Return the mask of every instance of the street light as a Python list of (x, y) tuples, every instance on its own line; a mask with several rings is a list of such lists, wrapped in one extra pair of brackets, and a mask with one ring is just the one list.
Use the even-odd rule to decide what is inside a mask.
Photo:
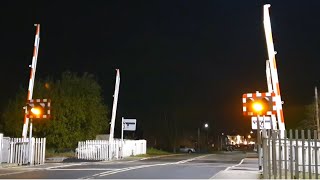
[(206, 147), (208, 151), (208, 127), (209, 127), (208, 123), (205, 123), (204, 126), (206, 130)]
[[(201, 138), (200, 133), (200, 127), (198, 127), (198, 152), (200, 152), (200, 140), (201, 142), (200, 136)], [(208, 123), (205, 123), (204, 126), (205, 129), (208, 129), (209, 126)], [(207, 140), (208, 138), (208, 130), (207, 132)]]
[(208, 123), (205, 123), (204, 127), (207, 128), (208, 128), (209, 124), (208, 126)]

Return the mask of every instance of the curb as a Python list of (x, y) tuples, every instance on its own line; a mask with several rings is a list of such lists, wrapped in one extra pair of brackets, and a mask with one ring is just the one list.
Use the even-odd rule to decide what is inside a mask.
[(16, 163), (9, 164), (5, 163), (6, 164), (2, 164), (0, 165), (3, 169), (4, 168), (17, 167), (19, 165)]

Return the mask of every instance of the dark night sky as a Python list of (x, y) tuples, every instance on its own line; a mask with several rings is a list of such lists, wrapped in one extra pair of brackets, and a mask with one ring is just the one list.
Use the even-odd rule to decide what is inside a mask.
[(115, 69), (119, 68), (121, 72), (121, 81), (117, 119), (123, 116), (137, 119), (142, 129), (145, 123), (160, 121), (164, 113), (180, 113), (179, 117), (195, 127), (204, 122), (209, 122), (216, 131), (224, 131), (250, 129), (249, 120), (242, 116), (241, 94), (257, 91), (267, 91), (265, 72), (265, 61), (267, 57), (262, 17), (263, 4), (267, 2), (271, 4), (270, 13), (275, 47), (282, 98), (285, 102), (284, 107), (287, 126), (294, 126), (294, 109), (312, 102), (315, 84), (319, 86), (319, 68), (320, 16), (319, 12), (320, 2), (316, 0), (302, 1), (293, 0), (275, 1), (242, 1), (236, 0), (188, 1), (79, 1), (58, 3), (54, 2), (18, 2), (9, 4), (1, 3), (0, 11), (1, 23), (0, 35), (1, 43), (1, 60), (2, 68), (0, 76), (2, 84), (0, 92), (0, 106), (4, 107), (9, 97), (13, 97), (20, 86), (27, 87), (29, 76), (35, 30), (34, 23), (41, 23), (41, 37), (36, 78), (43, 78), (49, 75), (56, 76), (67, 70), (81, 73), (88, 72), (95, 75), (102, 86), (106, 104), (112, 106), (115, 77)]

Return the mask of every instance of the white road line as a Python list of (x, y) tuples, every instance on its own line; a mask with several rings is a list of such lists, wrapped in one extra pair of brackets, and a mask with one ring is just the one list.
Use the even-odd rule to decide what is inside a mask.
[(111, 171), (114, 170), (118, 170), (118, 168), (80, 168), (76, 169), (77, 168), (73, 169), (48, 169), (46, 170), (55, 171), (92, 171), (90, 170), (97, 171), (105, 170), (109, 171), (107, 170)]
[[(244, 160), (243, 158), (240, 162), (241, 163), (235, 164), (237, 165), (230, 166), (223, 170), (224, 171), (226, 171), (230, 169), (231, 168), (236, 167), (242, 164)], [(220, 172), (217, 173), (208, 179), (215, 179), (213, 178), (219, 174), (219, 173)]]
[(224, 170), (225, 171), (229, 170), (231, 168), (236, 167), (242, 164), (244, 160), (243, 158), (240, 162), (240, 163), (237, 164), (229, 167)]
[(205, 157), (209, 156), (211, 155), (202, 155), (204, 156), (200, 156), (193, 158), (191, 158), (189, 159), (176, 162), (168, 163), (155, 164), (147, 165), (136, 166), (127, 168), (123, 168), (118, 170), (108, 172), (104, 172), (97, 174), (93, 175), (92, 177), (98, 176), (101, 177), (110, 175), (131, 170), (139, 169), (144, 168), (152, 167), (157, 166), (174, 165), (181, 164)]
[(50, 169), (59, 168), (63, 168), (67, 167), (74, 166), (84, 165), (86, 163), (79, 163), (75, 164), (70, 164), (58, 166), (48, 167), (43, 169), (48, 169), (46, 170)]

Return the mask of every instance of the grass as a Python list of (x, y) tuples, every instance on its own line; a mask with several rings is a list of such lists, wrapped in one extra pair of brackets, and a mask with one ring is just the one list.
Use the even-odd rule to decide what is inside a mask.
[(166, 155), (171, 154), (171, 153), (161, 150), (153, 148), (147, 148), (147, 150), (146, 154), (138, 155), (135, 157), (148, 157), (160, 155)]
[(53, 149), (47, 149), (45, 153), (45, 157), (47, 158), (56, 157), (75, 157), (75, 153), (73, 151), (61, 152), (57, 152)]
[(154, 155), (162, 155), (171, 154), (171, 153), (161, 150), (153, 148), (148, 148), (147, 150), (147, 154)]

